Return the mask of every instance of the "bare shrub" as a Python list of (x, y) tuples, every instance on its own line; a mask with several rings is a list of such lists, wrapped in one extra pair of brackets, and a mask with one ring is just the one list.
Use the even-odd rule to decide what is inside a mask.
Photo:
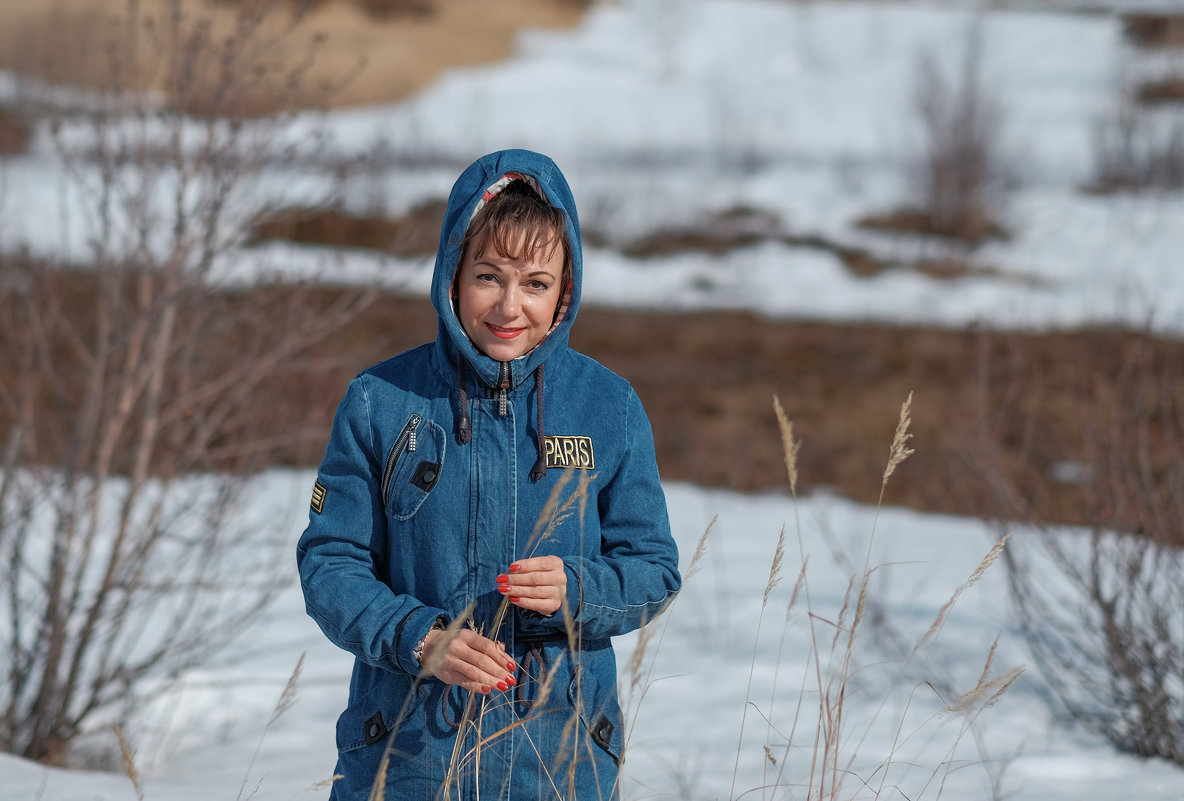
[(1162, 757), (1184, 765), (1184, 553), (1180, 545), (1184, 524), (1184, 368), (1178, 360), (1159, 358), (1160, 352), (1147, 343), (1131, 348), (1115, 376), (1098, 375), (1093, 390), (1093, 415), (1082, 422), (1074, 448), (1072, 479), (1080, 484), (1080, 508), (1088, 522), (1083, 531), (1059, 531), (1035, 518), (1026, 500), (1035, 490), (1030, 485), (1056, 480), (1008, 465), (998, 441), (999, 428), (1016, 425), (1018, 398), (981, 407), (979, 420), (983, 437), (976, 445), (973, 470), (997, 507), (993, 515), (1004, 526), (1022, 520), (1030, 533), (1014, 539), (1006, 560), (1013, 597), (1023, 633), (1047, 681), (1073, 717), (1123, 751), (1147, 757)]
[(1002, 100), (989, 89), (982, 71), (982, 35), (975, 27), (966, 36), (957, 74), (946, 74), (934, 53), (926, 50), (919, 54), (914, 74), (912, 108), (921, 138), (911, 178), (912, 195), (904, 207), (888, 214), (871, 216), (861, 221), (864, 226), (932, 234), (975, 243), (1005, 234), (1001, 220), (1004, 203), (1014, 181), (1004, 165), (1003, 139), (1005, 118)]
[[(256, 277), (229, 291), (213, 291), (212, 283), (245, 236), (246, 219), (269, 202), (259, 187), (266, 171), (294, 167), (297, 154), (276, 144), (281, 119), (245, 119), (236, 98), (250, 80), (233, 68), (234, 53), (197, 46), (169, 55), (176, 97), (186, 97), (191, 76), (215, 74), (198, 119), (155, 105), (141, 92), (144, 75), (128, 74), (128, 89), (57, 125), (53, 139), (71, 180), (67, 192), (85, 215), (88, 261), (80, 270), (12, 253), (0, 260), (0, 519), (0, 637), (9, 659), (0, 680), (0, 749), (47, 762), (65, 761), (71, 741), (91, 727), (125, 718), (160, 681), (213, 657), (243, 631), (284, 579), (283, 537), (273, 521), (250, 518), (241, 495), (288, 437), (259, 425), (260, 401), (321, 342), (370, 302), (367, 291), (344, 292), (331, 304), (314, 304), (315, 287), (290, 284), (277, 291)], [(203, 35), (176, 16), (180, 39), (197, 44)], [(145, 30), (131, 2), (128, 31)], [(250, 49), (253, 26), (245, 19), (240, 46)], [(137, 44), (148, 50), (159, 42), (149, 32)]]
[(1088, 191), (1101, 193), (1121, 191), (1156, 190), (1174, 190), (1184, 186), (1184, 112), (1173, 108), (1148, 108), (1123, 95), (1095, 121), (1092, 131), (1093, 174), (1086, 187)]

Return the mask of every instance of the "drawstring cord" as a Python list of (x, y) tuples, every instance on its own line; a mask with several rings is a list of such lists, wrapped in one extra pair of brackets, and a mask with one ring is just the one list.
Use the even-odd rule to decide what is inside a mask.
[(546, 470), (544, 420), (544, 397), (543, 393), (544, 381), (544, 364), (540, 364), (534, 372), (535, 378), (537, 406), (537, 427), (536, 446), (538, 457), (530, 473), (531, 480), (536, 481), (540, 480), (545, 476)]
[(465, 360), (463, 355), (458, 354), (458, 367), (460, 416), (457, 435), (458, 442), (463, 445), (469, 443), (472, 437), (472, 429), (470, 416), (468, 396), (465, 387)]
[[(537, 458), (530, 472), (531, 481), (539, 481), (545, 476), (547, 467), (546, 463), (544, 417), (544, 364), (540, 364), (534, 371), (536, 394), (537, 418), (536, 450)], [(465, 361), (463, 356), (458, 354), (459, 416), (457, 440), (462, 445), (470, 442), (472, 438), (472, 426), (468, 407), (469, 401), (465, 385)]]
[(519, 663), (519, 680), (514, 689), (514, 700), (518, 707), (519, 717), (523, 716), (531, 710), (536, 699), (537, 691), (531, 691), (528, 697), (528, 685), (538, 685), (545, 673), (546, 667), (542, 639), (523, 641), (525, 652)]

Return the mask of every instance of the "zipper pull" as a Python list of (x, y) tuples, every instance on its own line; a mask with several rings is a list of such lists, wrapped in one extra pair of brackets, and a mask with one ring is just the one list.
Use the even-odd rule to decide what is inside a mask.
[(510, 385), (510, 366), (508, 362), (502, 362), (499, 369), (499, 386), (498, 400), (499, 416), (505, 416), (508, 411), (508, 396), (507, 389)]

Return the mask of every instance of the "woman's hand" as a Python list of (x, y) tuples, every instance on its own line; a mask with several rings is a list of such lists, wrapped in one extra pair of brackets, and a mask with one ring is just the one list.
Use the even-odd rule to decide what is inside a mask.
[(498, 591), (508, 596), (511, 603), (521, 608), (534, 611), (549, 616), (558, 612), (566, 595), (567, 576), (562, 559), (556, 556), (543, 556), (518, 560), (510, 565), (507, 573), (497, 576)]
[(504, 691), (516, 684), (513, 674), (517, 668), (502, 644), (489, 639), (470, 629), (462, 628), (451, 631), (436, 629), (431, 630), (425, 638), (422, 663), (427, 672), (448, 684), (460, 686), (471, 691), (486, 694), (495, 688)]

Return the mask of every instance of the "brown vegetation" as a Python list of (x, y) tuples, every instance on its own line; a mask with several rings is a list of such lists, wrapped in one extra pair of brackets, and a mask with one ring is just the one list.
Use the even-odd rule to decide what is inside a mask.
[[(646, 404), (654, 427), (665, 478), (748, 491), (784, 488), (783, 455), (771, 410), (773, 396), (779, 396), (803, 443), (799, 459), (804, 491), (829, 487), (848, 497), (874, 503), (879, 489), (883, 456), (866, 445), (892, 436), (898, 404), (913, 390), (916, 452), (887, 502), (954, 514), (1030, 515), (1047, 521), (1090, 522), (1099, 517), (1121, 527), (1129, 507), (1099, 508), (1097, 444), (1112, 412), (1122, 407), (1130, 362), (1138, 352), (1166, 376), (1171, 365), (1184, 364), (1184, 343), (1102, 329), (1067, 333), (1011, 334), (874, 325), (778, 322), (741, 312), (681, 313), (612, 310), (585, 306), (573, 333), (572, 344), (631, 380)], [(296, 369), (281, 371), (251, 392), (251, 408), (224, 437), (250, 435), (269, 446), (274, 462), (308, 467), (318, 462), (334, 408), (349, 378), (369, 364), (435, 337), (435, 314), (426, 299), (388, 295), (363, 310), (331, 339), (312, 348)], [(72, 277), (68, 301), (79, 307), (63, 311), (85, 333), (89, 278), (83, 272)], [(232, 326), (202, 345), (213, 366), (221, 355), (242, 350)], [(302, 292), (302, 303), (332, 305), (337, 289)], [(224, 313), (259, 298), (228, 293), (215, 300)], [(1171, 375), (1162, 391), (1184, 398), (1184, 376)], [(996, 488), (1003, 481), (1020, 488), (1006, 510)], [(54, 431), (54, 404), (42, 406), (40, 425)], [(1167, 470), (1166, 451), (1151, 447), (1155, 472)], [(284, 307), (286, 290), (272, 289), (271, 303)], [(12, 364), (0, 365), (0, 379), (8, 383)], [(201, 386), (201, 374), (185, 379)]]
[(31, 136), (30, 128), (19, 120), (14, 118), (2, 108), (0, 108), (0, 156), (12, 155), (24, 152)]
[[(183, 0), (179, 20), (173, 0), (114, 2), (107, 0), (58, 0), (42, 3), (0, 3), (0, 68), (39, 76), (53, 83), (95, 89), (128, 89), (129, 79), (155, 90), (171, 89), (167, 66), (199, 30), (212, 51), (237, 34), (244, 8), (264, 19), (255, 42), (265, 45), (235, 56), (249, 61), (240, 68), (250, 88), (250, 106), (237, 109), (241, 113), (259, 113), (306, 106), (342, 107), (387, 102), (403, 98), (434, 81), (444, 70), (499, 61), (512, 53), (515, 36), (524, 24), (541, 28), (570, 26), (578, 21), (586, 6), (576, 0), (415, 0), (253, 0), (249, 3), (229, 0)], [(173, 29), (189, 31), (190, 38), (179, 40), (169, 37)], [(299, 72), (300, 80), (294, 89), (291, 78)], [(195, 74), (192, 80), (201, 85), (204, 76)], [(135, 23), (129, 24), (129, 12), (134, 8)]]
[(1135, 92), (1136, 99), (1143, 104), (1156, 104), (1179, 103), (1184, 101), (1184, 77), (1177, 75), (1172, 75), (1161, 79), (1148, 81), (1138, 86)]
[(1137, 47), (1148, 49), (1175, 48), (1184, 47), (1184, 15), (1177, 13), (1144, 11), (1146, 12), (1132, 12), (1122, 15), (1123, 32), (1127, 39)]

